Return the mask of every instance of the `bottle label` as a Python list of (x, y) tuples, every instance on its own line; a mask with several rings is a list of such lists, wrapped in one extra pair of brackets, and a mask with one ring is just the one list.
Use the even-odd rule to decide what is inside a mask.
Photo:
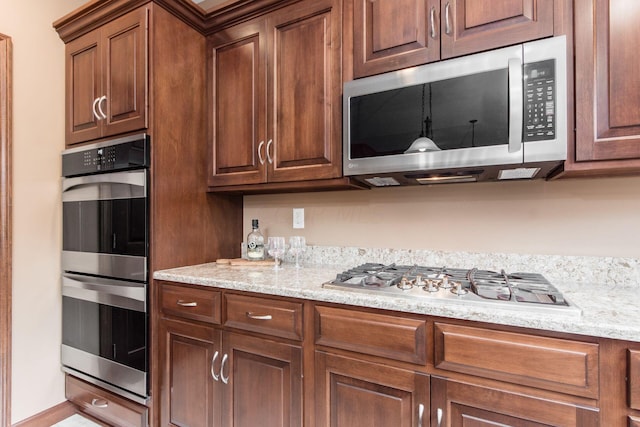
[(247, 246), (247, 256), (249, 259), (253, 259), (255, 260), (264, 258), (264, 246), (263, 244), (259, 244), (255, 242), (249, 242)]

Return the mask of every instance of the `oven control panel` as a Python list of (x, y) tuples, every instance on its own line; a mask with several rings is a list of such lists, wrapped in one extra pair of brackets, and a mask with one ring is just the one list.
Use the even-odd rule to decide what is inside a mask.
[(556, 138), (556, 111), (555, 60), (547, 60), (533, 63), (528, 63), (524, 65), (524, 130), (523, 141), (552, 140)]
[(62, 156), (62, 175), (66, 177), (140, 168), (149, 167), (149, 137), (143, 134), (131, 137), (127, 137), (116, 140), (88, 145), (63, 151)]

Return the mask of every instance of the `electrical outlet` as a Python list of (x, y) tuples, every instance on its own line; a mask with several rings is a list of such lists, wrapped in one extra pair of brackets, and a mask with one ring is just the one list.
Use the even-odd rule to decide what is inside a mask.
[(293, 228), (296, 229), (303, 229), (304, 227), (304, 208), (293, 208)]

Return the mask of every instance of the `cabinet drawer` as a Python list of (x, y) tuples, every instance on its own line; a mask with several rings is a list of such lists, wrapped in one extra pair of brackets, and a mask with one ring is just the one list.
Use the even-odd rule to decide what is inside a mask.
[(215, 290), (199, 288), (187, 286), (180, 286), (163, 283), (161, 290), (161, 302), (162, 312), (166, 315), (170, 315), (216, 324), (221, 324), (221, 293)]
[(83, 412), (111, 425), (122, 427), (146, 427), (148, 424), (148, 408), (142, 405), (132, 402), (93, 385), (67, 375), (66, 378), (66, 398), (73, 403), (81, 408)]
[(586, 397), (598, 398), (598, 366), (599, 348), (597, 344), (588, 343), (516, 333), (498, 331), (439, 323), (435, 323), (435, 346), (434, 363), (436, 368), (448, 370)]
[(426, 321), (374, 313), (362, 312), (356, 310), (316, 306), (316, 344), (323, 345), (387, 358), (395, 360), (421, 364), (426, 364)]
[(230, 294), (225, 294), (226, 308), (225, 326), (296, 340), (302, 340), (303, 336), (302, 329), (302, 317), (303, 309), (301, 303), (258, 297), (254, 297)]
[(630, 408), (640, 410), (640, 351), (628, 350), (628, 404)]

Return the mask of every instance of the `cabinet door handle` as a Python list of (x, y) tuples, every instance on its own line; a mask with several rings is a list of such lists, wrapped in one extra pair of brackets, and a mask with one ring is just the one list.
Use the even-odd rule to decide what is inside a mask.
[(246, 312), (246, 316), (251, 319), (256, 320), (272, 320), (272, 315), (268, 314), (255, 314), (251, 312)]
[(225, 353), (222, 359), (220, 370), (220, 377), (222, 381), (225, 385), (228, 384), (229, 378), (228, 376), (226, 377), (225, 378), (224, 371), (228, 358), (228, 354)]
[(443, 411), (441, 408), (437, 408), (437, 427), (441, 427), (442, 420), (443, 416)]
[(100, 408), (107, 408), (108, 406), (108, 401), (104, 400), (106, 399), (101, 399), (95, 398), (93, 400), (92, 398), (91, 404), (93, 407)]
[(263, 165), (264, 165), (265, 161), (263, 156), (262, 155), (262, 148), (264, 145), (264, 141), (261, 141), (259, 144), (257, 151), (259, 159), (260, 164)]
[(419, 427), (423, 427), (423, 423), (424, 409), (425, 409), (424, 404), (419, 404), (418, 409), (418, 422), (417, 426)]
[(178, 300), (177, 303), (177, 305), (184, 307), (197, 307), (197, 302), (186, 302), (182, 300)]
[(273, 164), (273, 160), (270, 152), (270, 148), (274, 140), (270, 139), (267, 144), (266, 151), (267, 159), (270, 164)]
[(451, 30), (450, 11), (450, 2), (447, 2), (445, 6), (445, 32), (447, 35), (451, 35), (452, 31)]
[(96, 98), (93, 102), (92, 107), (92, 111), (94, 116), (98, 121), (102, 119), (98, 114), (96, 108), (96, 107), (101, 98)]
[(215, 372), (215, 362), (217, 359), (219, 355), (219, 351), (215, 351), (211, 361), (210, 372), (212, 377), (215, 381), (219, 381), (219, 377)]
[(102, 108), (102, 102), (107, 100), (107, 98), (106, 96), (102, 96), (99, 100), (97, 104), (98, 110), (103, 119), (107, 119), (107, 115), (104, 112)]
[(437, 38), (436, 24), (435, 20), (436, 20), (435, 14), (436, 16), (436, 11), (435, 7), (432, 7), (430, 13), (431, 36), (432, 40)]

